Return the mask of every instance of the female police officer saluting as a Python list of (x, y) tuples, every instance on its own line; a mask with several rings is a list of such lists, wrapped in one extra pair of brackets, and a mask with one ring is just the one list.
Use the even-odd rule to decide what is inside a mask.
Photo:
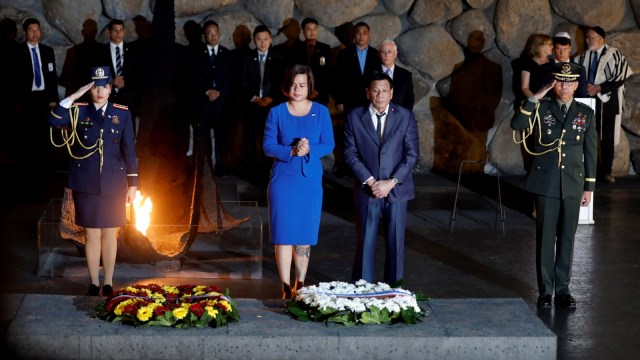
[[(72, 191), (76, 217), (76, 224), (85, 228), (86, 241), (85, 252), (91, 282), (87, 295), (96, 296), (100, 293), (99, 271), (101, 255), (104, 272), (104, 285), (102, 289), (103, 297), (113, 293), (112, 283), (117, 251), (117, 229), (126, 224), (126, 204), (133, 201), (139, 184), (134, 139), (134, 135), (130, 112), (126, 106), (109, 103), (108, 99), (112, 89), (110, 71), (108, 65), (91, 69), (92, 82), (84, 86), (62, 101), (52, 110), (48, 117), (49, 124), (62, 129), (62, 136), (71, 156), (68, 186)], [(89, 90), (92, 103), (73, 103), (78, 99)]]

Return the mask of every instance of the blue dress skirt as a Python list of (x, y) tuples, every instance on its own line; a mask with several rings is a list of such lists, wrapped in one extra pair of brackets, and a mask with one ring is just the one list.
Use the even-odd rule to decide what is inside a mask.
[(114, 228), (122, 226), (126, 224), (126, 194), (107, 194), (99, 195), (87, 194), (73, 191), (73, 198), (75, 209), (75, 219), (76, 225), (88, 228)]
[(270, 235), (271, 243), (279, 245), (316, 245), (318, 241), (318, 235), (320, 224), (323, 194), (322, 181), (322, 175), (309, 177), (303, 176), (280, 174), (272, 174), (268, 189)]

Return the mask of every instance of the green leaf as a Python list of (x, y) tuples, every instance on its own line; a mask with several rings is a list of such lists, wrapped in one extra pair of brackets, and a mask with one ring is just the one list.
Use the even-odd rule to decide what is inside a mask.
[(340, 323), (346, 326), (352, 326), (356, 324), (350, 317), (348, 313), (344, 313), (340, 315), (335, 315), (327, 319), (328, 322)]
[(421, 292), (416, 292), (415, 294), (414, 292), (417, 301), (429, 301), (432, 299), (429, 297), (425, 294)]
[(368, 312), (363, 312), (360, 321), (365, 324), (376, 323), (374, 324), (391, 323), (391, 318), (387, 309), (386, 308), (380, 309), (375, 306), (371, 306)]
[(406, 308), (401, 311), (402, 318), (406, 324), (416, 324), (416, 319), (417, 317), (415, 312), (413, 308)]
[(319, 312), (324, 315), (330, 315), (335, 313), (338, 312), (338, 309), (333, 308), (329, 307), (325, 308), (319, 308)]

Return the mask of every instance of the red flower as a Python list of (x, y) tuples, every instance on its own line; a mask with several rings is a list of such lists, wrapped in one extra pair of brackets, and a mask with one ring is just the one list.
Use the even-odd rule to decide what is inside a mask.
[(204, 310), (200, 303), (194, 303), (196, 304), (192, 304), (188, 309), (198, 317), (200, 317), (203, 315), (204, 311)]
[(154, 309), (154, 314), (157, 316), (164, 316), (165, 312), (166, 312), (169, 310), (163, 306), (159, 306)]

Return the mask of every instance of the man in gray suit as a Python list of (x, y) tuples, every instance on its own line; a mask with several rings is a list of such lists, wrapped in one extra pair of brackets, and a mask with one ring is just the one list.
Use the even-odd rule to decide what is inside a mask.
[(379, 46), (379, 54), (381, 62), (381, 70), (392, 78), (394, 85), (393, 98), (393, 102), (408, 109), (412, 110), (414, 105), (415, 98), (411, 72), (395, 64), (398, 52), (396, 43), (392, 40), (383, 40)]
[(403, 277), (405, 227), (408, 200), (415, 198), (412, 171), (417, 162), (419, 151), (417, 125), (413, 111), (390, 102), (393, 95), (393, 82), (389, 76), (384, 73), (377, 71), (372, 73), (366, 92), (370, 105), (355, 108), (348, 114), (344, 132), (344, 161), (353, 173), (356, 210), (357, 241), (352, 280), (364, 279), (369, 282), (374, 282), (374, 269), (375, 247), (380, 220), (384, 229), (386, 246), (386, 256), (384, 272), (384, 281), (393, 285), (401, 284)]

